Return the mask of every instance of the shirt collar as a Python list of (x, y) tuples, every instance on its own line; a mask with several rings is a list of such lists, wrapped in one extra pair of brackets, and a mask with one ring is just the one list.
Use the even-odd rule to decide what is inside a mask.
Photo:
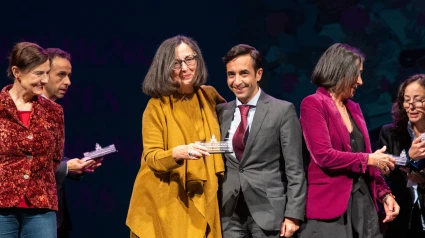
[(412, 125), (410, 121), (408, 121), (407, 129), (410, 136), (412, 140), (416, 139), (416, 136), (412, 127)]
[[(246, 105), (256, 106), (258, 102), (261, 92), (261, 88), (259, 86), (259, 89), (255, 96), (249, 101)], [(239, 99), (236, 98), (236, 106), (243, 105), (239, 100)]]

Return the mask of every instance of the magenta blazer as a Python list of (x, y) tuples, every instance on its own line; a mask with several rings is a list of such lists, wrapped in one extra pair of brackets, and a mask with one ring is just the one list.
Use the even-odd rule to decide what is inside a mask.
[(336, 106), (332, 98), (326, 89), (319, 87), (315, 94), (306, 97), (301, 104), (300, 120), (304, 137), (310, 154), (310, 161), (307, 173), (308, 183), (307, 190), (306, 213), (307, 219), (332, 219), (343, 215), (347, 208), (352, 189), (353, 182), (352, 175), (363, 173), (368, 184), (376, 209), (378, 203), (390, 190), (386, 184), (384, 179), (378, 170), (372, 166), (367, 166), (368, 154), (372, 152), (366, 124), (359, 105), (349, 99), (346, 106), (363, 135), (366, 149), (365, 153), (352, 153), (350, 143), (350, 135)]

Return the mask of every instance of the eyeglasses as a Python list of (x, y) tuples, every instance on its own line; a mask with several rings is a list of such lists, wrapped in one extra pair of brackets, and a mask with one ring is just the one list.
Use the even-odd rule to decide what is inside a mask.
[(403, 102), (403, 107), (405, 108), (409, 108), (411, 104), (414, 108), (422, 107), (424, 102), (425, 102), (425, 100), (413, 100), (411, 103), (410, 100), (405, 100), (401, 102)]
[(197, 54), (195, 52), (193, 55), (189, 56), (182, 60), (178, 60), (176, 59), (172, 65), (172, 67), (170, 67), (174, 70), (178, 70), (181, 69), (183, 62), (189, 67), (195, 65), (196, 61)]

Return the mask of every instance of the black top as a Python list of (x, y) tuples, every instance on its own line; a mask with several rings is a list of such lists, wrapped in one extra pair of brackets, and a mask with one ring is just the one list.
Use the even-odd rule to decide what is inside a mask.
[[(372, 238), (381, 237), (379, 225), (379, 220), (369, 189), (367, 182), (366, 184), (365, 174), (356, 174), (353, 178), (353, 186), (349, 206), (351, 206), (347, 209), (347, 213), (351, 218), (351, 225), (354, 237)], [(348, 112), (350, 120), (353, 126), (353, 130), (350, 134), (350, 138), (351, 152), (356, 153), (365, 152), (365, 145), (364, 138), (362, 133), (349, 112)]]
[(363, 135), (359, 128), (353, 119), (350, 113), (348, 112), (349, 117), (352, 125), (353, 125), (353, 130), (350, 134), (350, 139), (351, 151), (354, 152), (365, 152), (365, 144)]

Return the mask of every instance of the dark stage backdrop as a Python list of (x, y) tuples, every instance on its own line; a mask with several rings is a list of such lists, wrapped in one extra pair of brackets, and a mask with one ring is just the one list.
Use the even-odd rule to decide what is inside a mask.
[[(381, 126), (391, 121), (390, 109), (398, 84), (410, 75), (422, 72), (425, 64), (425, 2), (421, 0), (410, 1), (404, 0), (371, 1), (367, 0), (302, 0), (294, 1), (273, 0), (159, 1), (22, 1), (0, 2), (0, 69), (6, 70), (8, 53), (16, 42), (22, 40), (35, 42), (44, 47), (59, 47), (71, 53), (73, 69), (72, 84), (65, 98), (57, 102), (64, 106), (66, 120), (66, 143), (65, 156), (70, 157), (82, 157), (83, 152), (94, 149), (95, 142), (104, 146), (114, 143), (120, 153), (106, 157), (103, 166), (93, 174), (87, 174), (81, 182), (67, 181), (67, 196), (73, 222), (72, 237), (128, 237), (128, 228), (124, 225), (134, 180), (139, 168), (142, 148), (141, 137), (141, 116), (149, 98), (141, 92), (141, 83), (156, 49), (163, 40), (177, 34), (185, 34), (197, 40), (205, 57), (210, 75), (208, 84), (213, 85), (228, 100), (232, 100), (233, 96), (227, 87), (225, 74), (221, 58), (233, 45), (240, 43), (251, 44), (261, 51), (266, 58), (265, 75), (261, 83), (262, 88), (273, 96), (293, 102), (298, 110), (301, 101), (305, 96), (314, 92), (316, 87), (309, 82), (312, 70), (320, 54), (333, 43), (340, 42), (347, 43), (359, 48), (366, 54), (363, 78), (364, 86), (359, 88), (355, 99), (361, 105), (374, 141)], [(1, 86), (11, 83), (4, 74)]]

